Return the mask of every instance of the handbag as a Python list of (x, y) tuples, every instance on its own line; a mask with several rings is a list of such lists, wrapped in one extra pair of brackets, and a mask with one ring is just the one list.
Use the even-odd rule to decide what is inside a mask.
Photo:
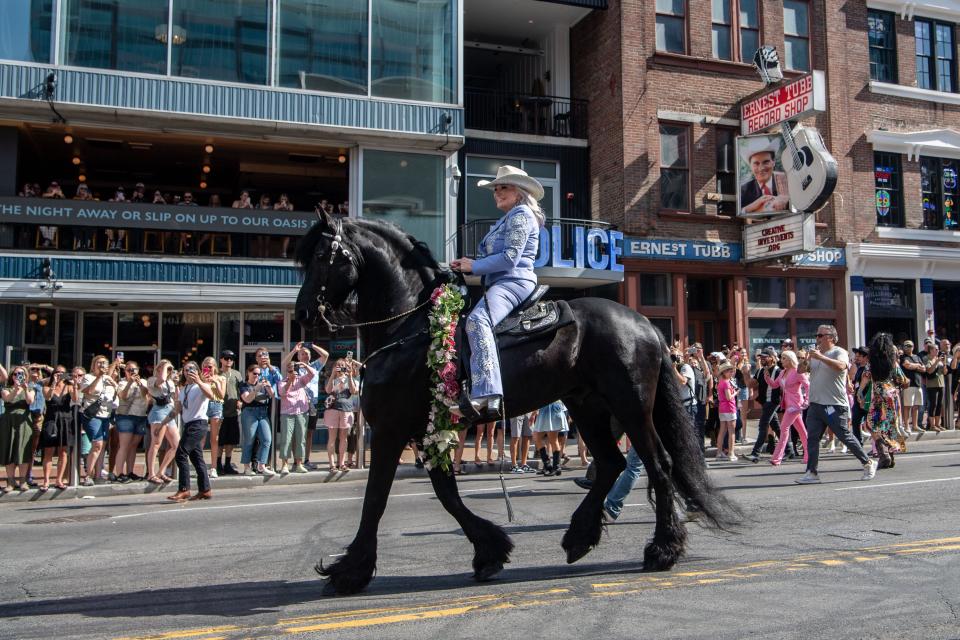
[(82, 412), (85, 417), (90, 418), (95, 418), (102, 408), (102, 397), (98, 397), (97, 399), (92, 402), (88, 406), (84, 408)]

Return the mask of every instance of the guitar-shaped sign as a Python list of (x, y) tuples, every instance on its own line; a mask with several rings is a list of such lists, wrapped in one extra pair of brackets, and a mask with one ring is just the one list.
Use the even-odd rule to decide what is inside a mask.
[(833, 193), (837, 180), (837, 162), (826, 148), (818, 129), (797, 125), (792, 129), (789, 121), (781, 124), (781, 134), (786, 147), (782, 155), (781, 160), (787, 179), (790, 204), (796, 210), (802, 212), (813, 212), (822, 207)]
[[(798, 212), (814, 212), (825, 204), (834, 191), (837, 180), (837, 162), (826, 148), (821, 135), (815, 128), (802, 126), (788, 120), (781, 122), (780, 129), (786, 148), (781, 157), (781, 162), (787, 178), (789, 199), (791, 207)], [(754, 64), (765, 84), (770, 85), (780, 82), (783, 78), (776, 49), (771, 46), (764, 46), (757, 51), (754, 58)]]

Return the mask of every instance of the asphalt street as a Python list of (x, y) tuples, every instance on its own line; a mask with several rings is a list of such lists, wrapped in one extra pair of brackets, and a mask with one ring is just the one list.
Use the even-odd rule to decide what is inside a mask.
[(0, 638), (131, 638), (212, 640), (250, 638), (608, 637), (621, 638), (959, 638), (960, 627), (960, 441), (928, 437), (871, 482), (860, 482), (861, 467), (851, 455), (823, 454), (820, 485), (798, 486), (792, 481), (803, 472), (800, 464), (710, 463), (712, 480), (742, 507), (748, 518), (739, 532), (716, 532), (691, 523), (688, 556), (670, 573), (641, 572), (642, 549), (653, 528), (653, 514), (642, 489), (635, 489), (621, 518), (609, 527), (601, 545), (576, 565), (566, 565), (559, 541), (583, 492), (571, 482), (582, 470), (547, 479), (531, 475), (506, 477), (517, 519), (509, 524), (496, 475), (467, 475), (459, 482), (468, 508), (505, 526), (517, 545), (512, 562), (496, 581), (477, 585), (470, 577), (471, 547), (437, 502), (426, 477), (398, 480), (381, 527), (378, 573), (367, 592), (352, 597), (324, 598), (313, 564), (333, 561), (353, 536), (361, 508), (362, 482), (220, 491), (213, 502), (173, 505), (155, 494), (0, 505), (0, 539), (3, 545), (0, 587)]

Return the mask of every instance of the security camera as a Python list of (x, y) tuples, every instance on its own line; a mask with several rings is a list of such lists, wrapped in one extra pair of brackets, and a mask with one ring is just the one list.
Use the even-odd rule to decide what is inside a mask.
[(57, 291), (58, 291), (63, 288), (63, 284), (59, 282), (55, 282), (53, 285), (54, 290)]
[(48, 287), (49, 286), (47, 282), (42, 282), (39, 284), (39, 288), (42, 290), (46, 290)]

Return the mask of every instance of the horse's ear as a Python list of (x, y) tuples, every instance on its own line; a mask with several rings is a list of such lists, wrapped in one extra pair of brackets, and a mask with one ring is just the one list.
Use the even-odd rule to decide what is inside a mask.
[(315, 212), (318, 218), (320, 226), (325, 228), (329, 230), (333, 230), (335, 226), (333, 218), (325, 211), (319, 207), (315, 207)]

